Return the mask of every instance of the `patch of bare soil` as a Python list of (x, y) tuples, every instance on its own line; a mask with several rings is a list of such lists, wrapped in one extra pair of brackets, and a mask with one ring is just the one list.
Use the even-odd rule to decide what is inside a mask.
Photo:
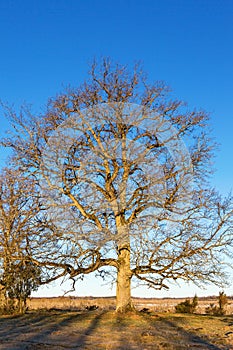
[(213, 317), (201, 315), (174, 315), (163, 314), (157, 315), (153, 313), (149, 314), (142, 313), (130, 314), (124, 316), (118, 315), (113, 311), (94, 310), (94, 311), (71, 312), (57, 311), (44, 311), (30, 312), (20, 316), (0, 316), (0, 350), (27, 350), (52, 349), (57, 350), (70, 349), (101, 350), (143, 350), (160, 350), (164, 349), (171, 350), (184, 350), (188, 349), (205, 350), (209, 349), (214, 350), (233, 350), (233, 317), (229, 316), (225, 317)]

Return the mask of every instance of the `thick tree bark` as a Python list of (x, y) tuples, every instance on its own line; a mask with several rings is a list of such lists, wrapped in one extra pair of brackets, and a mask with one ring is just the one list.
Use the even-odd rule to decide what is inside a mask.
[(133, 311), (134, 307), (131, 298), (131, 281), (132, 275), (130, 267), (130, 248), (126, 247), (123, 247), (119, 249), (118, 262), (117, 283), (116, 298), (116, 311), (122, 313), (129, 311)]

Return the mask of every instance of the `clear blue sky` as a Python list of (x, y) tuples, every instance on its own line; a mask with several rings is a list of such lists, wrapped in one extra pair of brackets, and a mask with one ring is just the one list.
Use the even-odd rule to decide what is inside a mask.
[[(172, 87), (174, 95), (186, 101), (193, 107), (201, 107), (210, 112), (213, 134), (221, 145), (216, 158), (216, 173), (212, 181), (224, 194), (233, 188), (233, 21), (233, 0), (227, 0), (84, 0), (5, 0), (0, 2), (0, 41), (1, 45), (0, 64), (0, 98), (18, 106), (25, 101), (33, 104), (35, 110), (39, 110), (46, 102), (48, 98), (55, 95), (68, 85), (76, 86), (81, 83), (86, 76), (88, 65), (94, 57), (109, 56), (118, 61), (130, 64), (141, 60), (151, 80), (164, 80)], [(1, 112), (0, 134), (4, 135), (7, 128), (7, 122)], [(0, 161), (4, 160), (4, 152), (0, 149)], [(176, 293), (186, 294), (181, 291)]]

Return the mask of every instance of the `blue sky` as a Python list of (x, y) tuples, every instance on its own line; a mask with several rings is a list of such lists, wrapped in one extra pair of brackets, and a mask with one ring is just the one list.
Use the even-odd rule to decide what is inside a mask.
[[(87, 75), (88, 65), (94, 57), (109, 56), (119, 62), (131, 65), (135, 62), (141, 61), (151, 80), (164, 80), (170, 85), (175, 96), (188, 102), (190, 106), (204, 109), (210, 112), (213, 134), (221, 145), (215, 163), (216, 173), (211, 181), (221, 192), (226, 193), (233, 187), (233, 20), (233, 0), (227, 0), (107, 0), (5, 0), (0, 2), (0, 40), (1, 44), (0, 65), (0, 99), (18, 106), (25, 101), (33, 105), (35, 111), (39, 111), (45, 104), (48, 98), (55, 95), (68, 85), (77, 86)], [(4, 135), (7, 129), (7, 121), (1, 112), (0, 117), (0, 134)], [(5, 159), (5, 152), (0, 149), (0, 163)], [(169, 293), (186, 294), (182, 291), (173, 289)], [(162, 291), (156, 296), (164, 296)], [(228, 290), (233, 294), (233, 289)]]

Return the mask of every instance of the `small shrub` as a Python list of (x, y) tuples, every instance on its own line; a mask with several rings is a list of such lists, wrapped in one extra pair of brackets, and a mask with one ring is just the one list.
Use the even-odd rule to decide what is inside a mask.
[(206, 314), (208, 314), (216, 316), (220, 316), (225, 315), (226, 312), (225, 307), (228, 303), (227, 297), (225, 293), (224, 292), (220, 292), (218, 298), (218, 300), (219, 306), (213, 305), (215, 304), (210, 304), (205, 310)]
[(0, 311), (1, 314), (6, 315), (11, 315), (16, 313), (17, 312), (17, 308), (16, 305), (15, 300), (11, 299), (7, 298), (9, 299), (5, 299), (1, 304)]
[(6, 314), (23, 313), (26, 311), (26, 300), (30, 295), (32, 291), (36, 291), (38, 289), (39, 285), (41, 271), (37, 266), (30, 262), (26, 261), (14, 262), (9, 262), (0, 277), (0, 282), (2, 286), (2, 292), (4, 295), (4, 300), (1, 306), (1, 312)]
[(86, 306), (86, 310), (90, 311), (97, 310), (99, 307), (96, 305), (89, 305), (91, 306)]
[(198, 297), (195, 295), (192, 301), (192, 302), (188, 299), (180, 303), (175, 306), (176, 313), (194, 313), (198, 304)]
[(194, 310), (195, 311), (198, 305), (198, 298), (196, 294), (195, 295), (192, 301), (192, 305)]
[(139, 311), (142, 313), (150, 314), (150, 309), (148, 308), (144, 308)]
[(219, 308), (215, 305), (212, 303), (205, 309), (206, 314), (213, 315), (219, 315)]
[(224, 316), (225, 312), (226, 314), (225, 307), (228, 303), (228, 300), (226, 295), (223, 291), (219, 293), (218, 301), (219, 303), (219, 307), (220, 313), (221, 311)]

